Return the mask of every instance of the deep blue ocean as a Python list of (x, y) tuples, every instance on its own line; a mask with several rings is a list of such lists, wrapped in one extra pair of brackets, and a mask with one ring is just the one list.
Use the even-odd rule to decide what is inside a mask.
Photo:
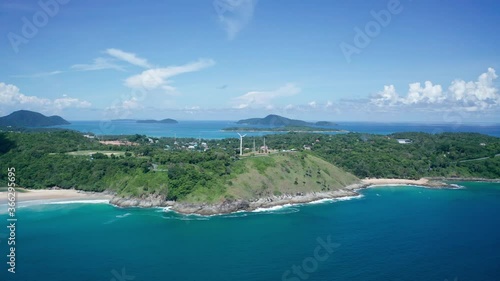
[[(221, 130), (230, 127), (243, 127), (244, 125), (235, 124), (235, 121), (181, 121), (177, 124), (137, 123), (134, 121), (71, 121), (71, 125), (57, 126), (55, 127), (77, 130), (83, 132), (89, 132), (100, 135), (127, 135), (139, 133), (154, 137), (187, 137), (207, 139), (217, 139), (231, 137), (237, 137), (236, 132), (226, 132)], [(381, 123), (359, 122), (340, 122), (334, 128), (354, 132), (381, 134), (388, 134), (398, 132), (425, 132), (429, 133), (454, 132), (475, 132), (500, 137), (500, 124), (459, 124), (455, 123), (437, 124), (409, 123)], [(268, 132), (248, 132), (248, 136), (258, 136), (268, 134)]]
[[(5, 236), (1, 237), (0, 280), (45, 281), (121, 281), (184, 280), (188, 281), (255, 280), (344, 280), (363, 281), (388, 280), (463, 281), (467, 280), (486, 281), (500, 280), (500, 183), (459, 183), (464, 189), (441, 190), (412, 187), (382, 187), (363, 190), (361, 198), (287, 207), (271, 211), (243, 213), (213, 217), (183, 216), (161, 209), (123, 209), (104, 204), (50, 204), (27, 206), (19, 209), (16, 233), (16, 274), (7, 273)], [(0, 223), (7, 225), (5, 212), (0, 215)]]

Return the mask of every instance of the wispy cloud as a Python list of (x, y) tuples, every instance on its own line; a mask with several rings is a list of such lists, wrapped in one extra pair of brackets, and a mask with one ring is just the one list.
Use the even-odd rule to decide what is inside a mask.
[(79, 71), (91, 71), (108, 69), (112, 69), (120, 71), (125, 71), (124, 67), (121, 66), (116, 64), (111, 60), (108, 58), (104, 58), (101, 57), (94, 59), (92, 64), (76, 64), (71, 66), (72, 69)]
[(148, 62), (146, 59), (137, 57), (136, 54), (123, 51), (119, 49), (111, 48), (110, 48), (105, 51), (105, 53), (119, 60), (127, 62), (133, 65), (139, 66), (145, 68), (150, 68), (152, 67)]
[(241, 109), (251, 107), (261, 107), (268, 108), (273, 107), (272, 102), (274, 100), (281, 97), (287, 97), (295, 95), (301, 92), (301, 89), (292, 83), (289, 83), (275, 90), (271, 91), (252, 91), (240, 96), (235, 98), (232, 100), (233, 108), (237, 108)]
[(66, 71), (55, 70), (57, 71), (43, 72), (31, 74), (21, 75), (11, 75), (11, 77), (18, 78), (36, 78), (40, 77), (51, 76), (63, 73)]
[(199, 71), (200, 70), (214, 65), (216, 63), (211, 59), (200, 59), (198, 61), (178, 66), (173, 66), (161, 68), (155, 68), (146, 70), (139, 74), (130, 77), (125, 80), (125, 85), (130, 88), (151, 90), (159, 88), (162, 88), (168, 91), (173, 91), (176, 89), (170, 85), (168, 79), (172, 77), (180, 74)]
[(251, 21), (253, 17), (255, 8), (258, 0), (240, 0), (236, 1), (232, 0), (215, 0), (213, 3), (216, 12), (217, 12), (220, 23), (226, 32), (229, 40), (234, 39), (240, 31), (248, 25)]

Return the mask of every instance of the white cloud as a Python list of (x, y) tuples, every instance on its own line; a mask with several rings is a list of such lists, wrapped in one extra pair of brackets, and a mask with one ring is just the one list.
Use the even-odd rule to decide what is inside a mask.
[(138, 66), (145, 68), (151, 68), (151, 66), (146, 59), (137, 57), (136, 54), (123, 51), (119, 49), (111, 48), (110, 48), (105, 51), (105, 53), (115, 58), (129, 63)]
[(76, 64), (70, 67), (73, 69), (80, 71), (92, 71), (97, 70), (112, 69), (121, 71), (125, 71), (123, 67), (114, 63), (108, 58), (101, 58), (101, 57), (94, 59), (94, 60), (92, 64)]
[(387, 85), (389, 86), (384, 86), (384, 90), (377, 93), (376, 97), (371, 100), (372, 103), (378, 106), (391, 105), (395, 105), (400, 100), (399, 96), (396, 92), (394, 85)]
[(446, 97), (443, 94), (442, 87), (439, 85), (434, 85), (429, 81), (425, 81), (425, 87), (422, 88), (420, 83), (413, 83), (409, 85), (409, 91), (407, 97), (402, 100), (403, 103), (408, 104), (429, 103), (427, 104), (440, 103), (445, 100)]
[(47, 112), (54, 112), (54, 110), (60, 110), (68, 108), (86, 108), (91, 106), (90, 102), (64, 96), (63, 98), (54, 99), (54, 100), (32, 96), (28, 96), (20, 92), (20, 90), (17, 86), (0, 82), (0, 106), (3, 111), (11, 111), (21, 109), (26, 109), (37, 110)]
[(498, 77), (493, 68), (488, 68), (487, 72), (480, 75), (477, 82), (466, 82), (462, 80), (454, 80), (449, 87), (450, 96), (450, 100), (470, 110), (470, 111), (481, 110), (500, 105), (500, 95), (498, 94), (498, 90), (494, 85), (494, 80)]
[(234, 39), (241, 30), (251, 22), (257, 2), (257, 0), (214, 0), (214, 7), (218, 15), (220, 22), (227, 34), (229, 40)]
[(156, 89), (160, 87), (168, 91), (173, 91), (176, 89), (169, 85), (169, 78), (183, 73), (194, 72), (211, 66), (215, 64), (214, 60), (208, 59), (200, 59), (198, 61), (179, 66), (172, 66), (163, 68), (159, 68), (149, 69), (144, 71), (140, 74), (136, 75), (130, 77), (125, 80), (125, 86), (136, 89), (144, 89), (151, 90)]
[(471, 81), (467, 82), (463, 80), (454, 80), (448, 88), (448, 92), (443, 90), (441, 85), (434, 85), (429, 81), (425, 81), (423, 88), (420, 83), (415, 83), (409, 84), (409, 89), (406, 96), (400, 96), (393, 85), (384, 86), (384, 90), (371, 99), (371, 104), (375, 105), (379, 107), (402, 106), (420, 107), (429, 110), (455, 110), (476, 111), (485, 110), (500, 106), (500, 96), (497, 89), (494, 84), (494, 80), (498, 77), (493, 68), (488, 68), (487, 72), (480, 75), (476, 82)]
[(271, 102), (276, 98), (292, 96), (297, 94), (301, 92), (301, 89), (291, 83), (289, 83), (273, 91), (252, 91), (240, 96), (233, 99), (233, 108), (243, 109), (249, 107), (267, 107), (272, 106)]
[(115, 101), (113, 104), (105, 109), (105, 115), (107, 119), (120, 119), (129, 117), (132, 113), (132, 111), (135, 111), (143, 108), (137, 97), (131, 97), (124, 99)]
[(317, 106), (317, 105), (316, 101), (312, 101), (307, 104), (312, 108), (316, 108)]
[(80, 100), (76, 98), (71, 98), (64, 95), (64, 97), (62, 98), (55, 99), (52, 103), (57, 109), (72, 108), (87, 108), (91, 106), (91, 103), (87, 101)]

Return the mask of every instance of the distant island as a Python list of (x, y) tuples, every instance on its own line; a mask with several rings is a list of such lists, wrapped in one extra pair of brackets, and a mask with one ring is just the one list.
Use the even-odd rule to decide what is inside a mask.
[(71, 123), (59, 116), (46, 116), (40, 113), (26, 110), (19, 110), (12, 113), (6, 116), (0, 118), (0, 125), (5, 127), (9, 126), (14, 127), (41, 127), (61, 125), (66, 125)]
[(245, 119), (237, 121), (237, 124), (254, 125), (278, 126), (309, 126), (313, 125), (320, 126), (334, 126), (338, 124), (327, 121), (319, 121), (315, 123), (305, 121), (301, 120), (291, 119), (277, 115), (272, 114), (262, 118), (255, 118)]
[(319, 126), (337, 126), (338, 124), (328, 121), (319, 121), (315, 123), (314, 124), (314, 125)]
[(135, 122), (140, 123), (154, 123), (171, 124), (177, 124), (178, 122), (178, 121), (173, 119), (167, 118), (168, 119), (156, 120), (151, 119), (145, 120), (138, 120)]
[(338, 129), (330, 128), (326, 128), (306, 126), (286, 126), (282, 127), (265, 128), (251, 127), (230, 127), (222, 129), (224, 131), (232, 131), (237, 132), (235, 131), (256, 132), (346, 132), (348, 131)]

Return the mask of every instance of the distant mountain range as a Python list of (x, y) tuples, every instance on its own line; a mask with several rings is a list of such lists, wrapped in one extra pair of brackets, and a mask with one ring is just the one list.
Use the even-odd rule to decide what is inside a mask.
[(321, 121), (314, 123), (303, 121), (301, 120), (291, 119), (277, 115), (272, 114), (262, 118), (254, 118), (239, 120), (236, 124), (256, 125), (277, 126), (313, 126), (311, 125), (320, 126), (334, 126), (338, 124), (327, 121)]
[(173, 119), (167, 118), (168, 119), (158, 120), (151, 120), (153, 119), (147, 120), (138, 120), (135, 122), (140, 123), (156, 123), (173, 124), (177, 124), (178, 122), (178, 121)]
[(6, 116), (0, 118), (0, 126), (25, 127), (40, 127), (60, 125), (64, 125), (71, 124), (60, 116), (46, 116), (40, 113), (26, 110), (20, 110), (12, 113)]

